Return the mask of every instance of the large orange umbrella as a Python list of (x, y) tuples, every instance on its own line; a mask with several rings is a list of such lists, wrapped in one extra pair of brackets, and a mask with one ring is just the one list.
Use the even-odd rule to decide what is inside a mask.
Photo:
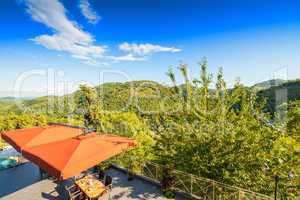
[(41, 127), (36, 127), (32, 128), (20, 129), (9, 131), (4, 132), (1, 134), (3, 139), (14, 147), (17, 151), (21, 152), (24, 148), (27, 148), (42, 144), (47, 143), (58, 141), (77, 136), (83, 133), (83, 130), (78, 128), (62, 125), (49, 125), (51, 126)]
[(29, 148), (23, 149), (23, 156), (37, 165), (46, 171), (50, 174), (60, 179), (66, 179), (79, 174), (81, 172), (86, 170), (115, 155), (119, 154), (130, 147), (135, 145), (134, 140), (122, 137), (110, 135), (100, 135), (100, 136), (95, 133), (90, 133), (90, 134), (79, 136), (77, 137), (51, 143), (41, 145)]

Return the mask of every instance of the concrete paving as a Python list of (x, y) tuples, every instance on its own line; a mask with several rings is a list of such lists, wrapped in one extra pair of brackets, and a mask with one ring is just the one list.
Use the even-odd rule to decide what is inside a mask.
[[(60, 186), (52, 180), (48, 179), (40, 181), (40, 176), (39, 172), (38, 167), (31, 163), (27, 163), (17, 167), (1, 171), (0, 172), (0, 200), (16, 200), (20, 199), (25, 200), (39, 200), (43, 199), (54, 200), (62, 200), (67, 199), (64, 191), (62, 186)], [(127, 176), (122, 172), (118, 170), (114, 169), (110, 169), (108, 173), (113, 179), (113, 187), (112, 191), (106, 194), (99, 199), (104, 200), (109, 199), (132, 200), (148, 200), (146, 199), (164, 200), (166, 199), (162, 194), (159, 189), (159, 188), (154, 185), (140, 179), (136, 178), (134, 180), (130, 181), (127, 180)]]
[(113, 176), (113, 188), (111, 192), (106, 194), (101, 198), (99, 199), (103, 200), (107, 200), (110, 195), (111, 199), (138, 200), (152, 199), (159, 200), (164, 200), (166, 199), (162, 194), (157, 186), (151, 184), (140, 179), (136, 178), (131, 181), (127, 181), (127, 176), (122, 172), (115, 169), (110, 169), (108, 173), (112, 178)]
[(0, 198), (7, 195), (31, 185), (39, 181), (40, 179), (40, 175), (39, 170), (37, 166), (30, 163), (24, 163), (24, 164), (11, 168), (3, 170), (0, 171)]

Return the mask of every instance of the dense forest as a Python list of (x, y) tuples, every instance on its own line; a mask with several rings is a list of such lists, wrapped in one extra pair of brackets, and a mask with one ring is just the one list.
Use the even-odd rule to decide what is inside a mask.
[[(137, 140), (139, 146), (126, 154), (128, 167), (134, 167), (135, 162), (144, 162), (151, 161), (166, 165), (171, 165), (180, 170), (265, 194), (272, 194), (274, 188), (273, 181), (273, 175), (281, 176), (280, 187), (281, 197), (299, 197), (300, 193), (300, 81), (274, 81), (278, 84), (267, 85), (263, 84), (245, 88), (238, 80), (233, 88), (227, 88), (221, 68), (215, 76), (207, 72), (207, 62), (203, 61), (198, 68), (201, 72), (201, 77), (190, 77), (186, 64), (180, 64), (178, 68), (183, 76), (184, 84), (179, 85), (172, 68), (166, 74), (172, 82), (173, 86), (167, 86), (151, 81), (137, 81), (121, 83), (107, 83), (93, 88), (83, 85), (75, 93), (59, 97), (43, 97), (27, 100), (4, 99), (0, 100), (0, 129), (5, 130), (44, 125), (48, 122), (62, 122), (95, 128), (100, 132), (106, 132), (133, 137)], [(278, 94), (286, 94), (286, 101), (278, 100)]]

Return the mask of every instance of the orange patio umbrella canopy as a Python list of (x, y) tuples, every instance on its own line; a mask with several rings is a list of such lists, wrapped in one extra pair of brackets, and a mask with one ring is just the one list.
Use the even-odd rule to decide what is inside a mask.
[(50, 143), (40, 145), (24, 149), (23, 152), (24, 157), (28, 159), (39, 166), (50, 174), (60, 179), (66, 179), (79, 174), (81, 172), (88, 169), (113, 156), (119, 154), (130, 147), (135, 145), (134, 140), (123, 137), (112, 135), (98, 135), (95, 133), (90, 133), (90, 134), (78, 136), (76, 137)]
[(42, 127), (36, 127), (32, 128), (20, 129), (9, 131), (4, 132), (1, 134), (3, 139), (11, 145), (18, 151), (21, 152), (23, 149), (31, 147), (42, 144), (58, 141), (73, 137), (75, 137), (83, 133), (83, 129), (73, 127), (64, 125), (48, 125), (50, 126)]

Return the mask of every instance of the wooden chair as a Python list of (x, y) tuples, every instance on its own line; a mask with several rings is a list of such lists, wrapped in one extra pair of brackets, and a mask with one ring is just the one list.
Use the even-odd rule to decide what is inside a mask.
[(108, 199), (110, 200), (111, 198), (110, 194), (111, 196), (112, 185), (112, 177), (108, 175), (105, 176), (104, 184), (106, 189), (109, 194), (107, 195), (109, 195)]
[(79, 190), (78, 189), (76, 185), (72, 185), (70, 186), (65, 186), (65, 188), (68, 193), (69, 200), (77, 200), (81, 199), (81, 191)]
[(107, 189), (110, 190), (112, 189), (112, 180), (111, 176), (107, 175), (106, 174), (104, 184)]

